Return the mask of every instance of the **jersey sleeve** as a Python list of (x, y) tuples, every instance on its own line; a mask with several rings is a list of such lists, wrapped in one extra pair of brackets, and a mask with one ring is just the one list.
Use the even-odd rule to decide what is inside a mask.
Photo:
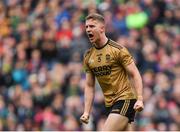
[(118, 58), (118, 62), (125, 67), (127, 66), (133, 62), (133, 57), (132, 56), (127, 49), (128, 48), (123, 47), (120, 51), (119, 49)]

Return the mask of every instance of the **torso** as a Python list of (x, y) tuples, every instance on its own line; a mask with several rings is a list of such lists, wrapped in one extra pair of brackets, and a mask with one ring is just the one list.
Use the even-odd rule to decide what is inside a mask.
[(111, 40), (109, 40), (105, 46), (100, 49), (93, 47), (89, 50), (84, 59), (85, 66), (86, 70), (90, 72), (95, 75), (101, 87), (104, 94), (106, 106), (110, 106), (115, 102), (119, 100), (128, 99), (135, 99), (136, 97), (134, 93), (133, 88), (129, 80), (128, 75), (124, 67), (133, 62), (132, 56), (129, 53), (125, 47), (121, 46), (115, 42)]

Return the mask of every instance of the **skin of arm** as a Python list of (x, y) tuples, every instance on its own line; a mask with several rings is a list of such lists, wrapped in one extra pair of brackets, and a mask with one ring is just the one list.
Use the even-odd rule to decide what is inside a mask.
[(143, 110), (144, 107), (143, 102), (143, 98), (142, 94), (143, 88), (142, 79), (140, 74), (134, 62), (133, 62), (130, 64), (125, 68), (128, 73), (132, 79), (134, 87), (136, 91), (137, 95), (137, 101), (134, 106), (134, 109), (139, 112)]
[(85, 103), (84, 112), (80, 119), (81, 121), (82, 122), (87, 124), (89, 120), (89, 117), (90, 113), (93, 103), (95, 92), (95, 79), (94, 75), (93, 75), (90, 73), (86, 73), (86, 81), (84, 94), (85, 98)]

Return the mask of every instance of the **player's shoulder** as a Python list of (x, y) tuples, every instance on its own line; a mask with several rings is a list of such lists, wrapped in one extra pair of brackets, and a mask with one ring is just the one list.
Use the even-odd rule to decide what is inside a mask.
[(112, 47), (113, 47), (117, 49), (121, 50), (125, 47), (124, 46), (110, 39), (108, 44)]
[(84, 54), (84, 57), (86, 57), (90, 55), (92, 51), (92, 47), (88, 49), (87, 49)]

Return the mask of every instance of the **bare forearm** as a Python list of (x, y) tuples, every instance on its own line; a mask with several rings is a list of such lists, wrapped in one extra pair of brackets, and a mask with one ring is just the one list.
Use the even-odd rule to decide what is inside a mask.
[(85, 108), (84, 113), (88, 114), (89, 115), (91, 110), (94, 98), (94, 95), (95, 91), (93, 87), (86, 87), (85, 90)]
[(137, 73), (132, 76), (134, 87), (136, 91), (138, 100), (143, 100), (143, 95), (142, 97), (143, 90), (142, 79), (138, 71)]
[(131, 80), (136, 91), (137, 95), (137, 99), (136, 104), (135, 102), (133, 109), (134, 107), (135, 111), (139, 112), (143, 110), (144, 107), (143, 102), (143, 95), (142, 97), (143, 92), (143, 88), (142, 79), (140, 74), (135, 64), (136, 63), (132, 63), (126, 67), (126, 69), (128, 72), (132, 80)]

